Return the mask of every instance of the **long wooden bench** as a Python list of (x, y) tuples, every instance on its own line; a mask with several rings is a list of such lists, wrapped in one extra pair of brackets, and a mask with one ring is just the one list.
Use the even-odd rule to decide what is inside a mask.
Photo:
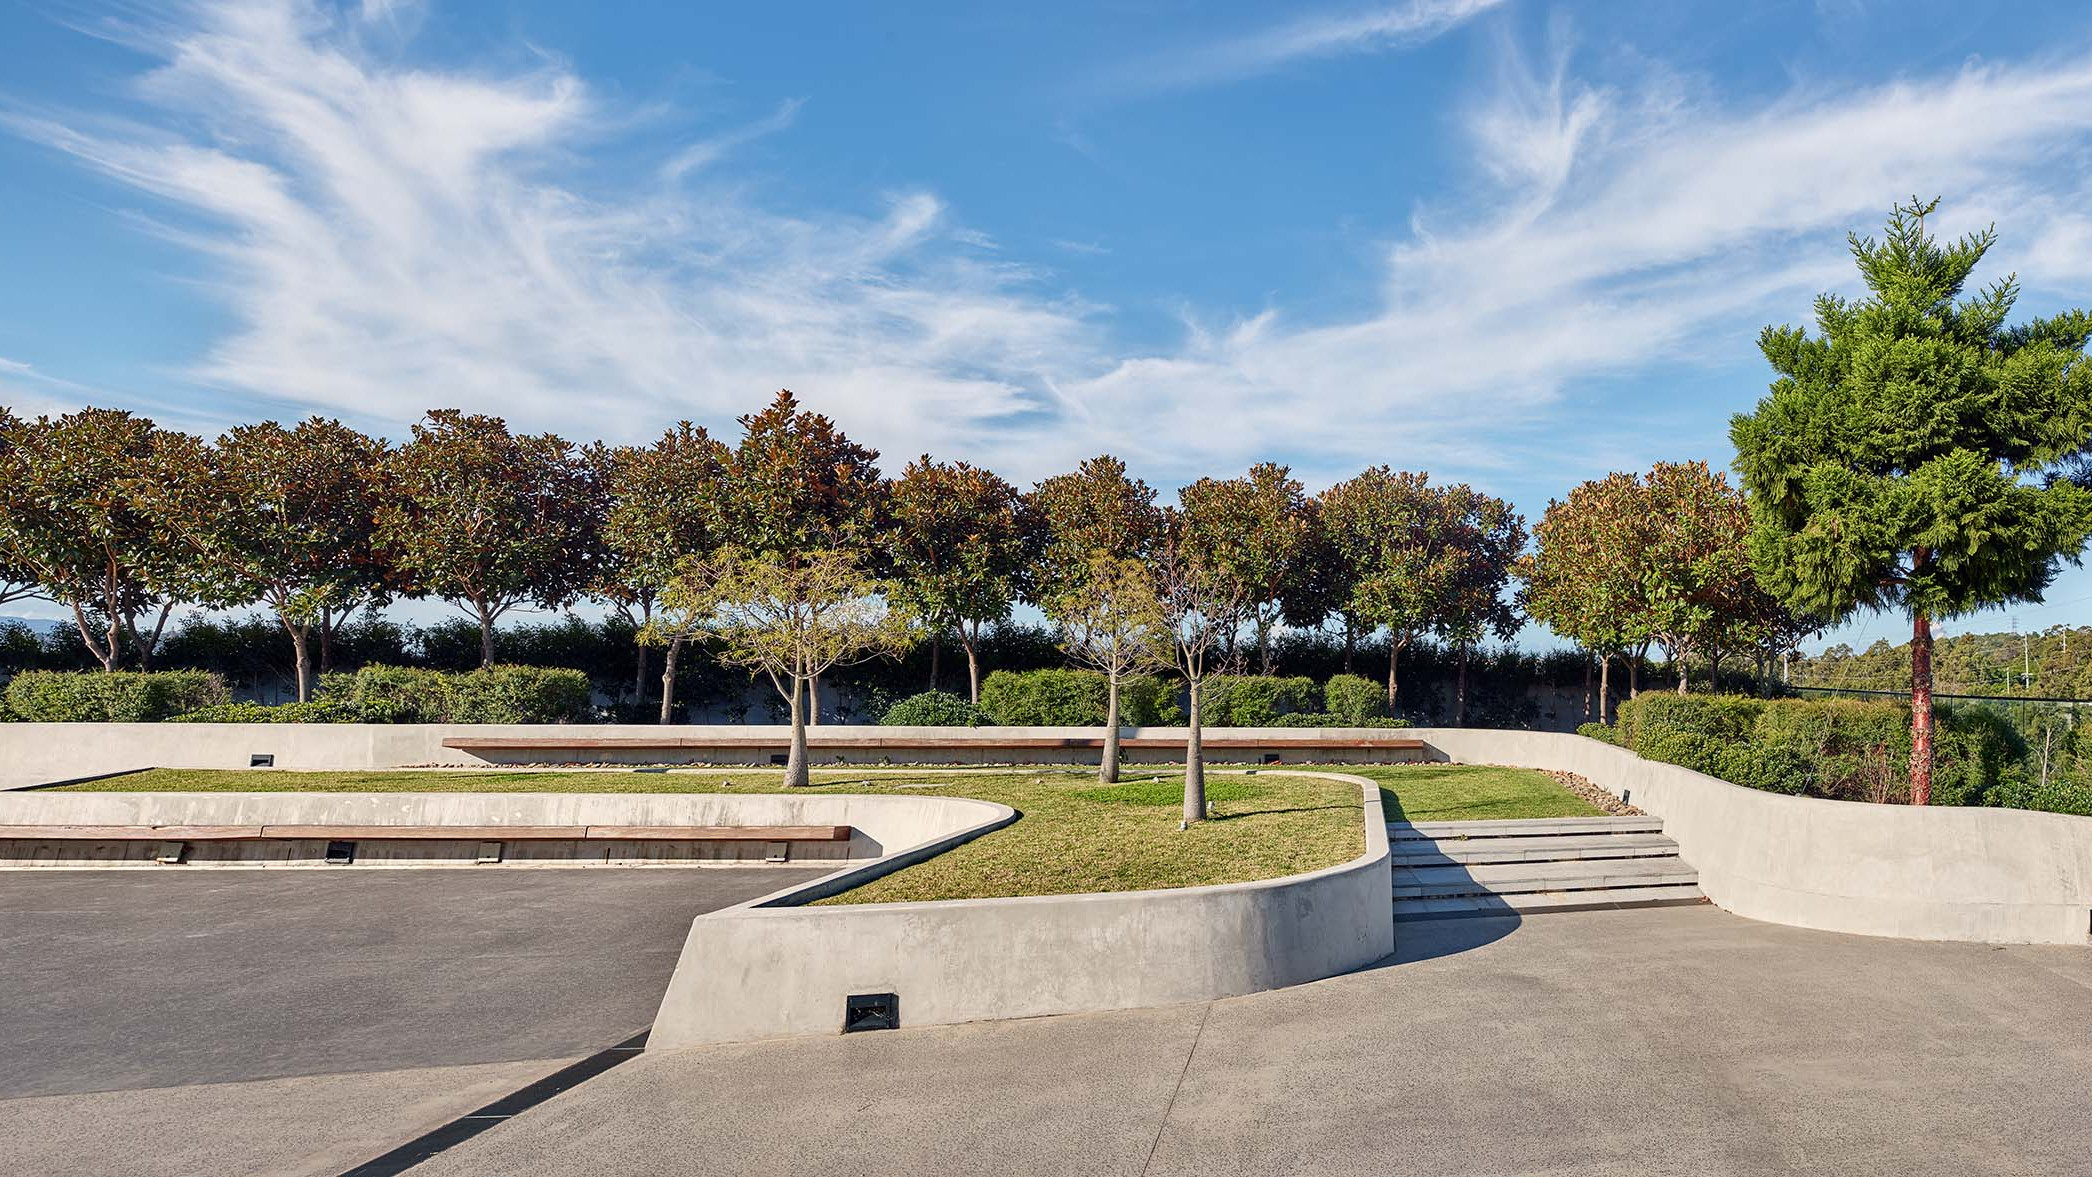
[(548, 840), (610, 841), (799, 842), (847, 842), (853, 834), (851, 825), (777, 826), (580, 825), (574, 826), (465, 825), (410, 826), (406, 825), (43, 825), (0, 825), (0, 840), (138, 841), (371, 840), (543, 841)]
[[(745, 735), (664, 735), (656, 736), (469, 736), (444, 738), (443, 748), (474, 752), (567, 751), (670, 751), (694, 749), (781, 750), (789, 747), (788, 737)], [(1016, 737), (988, 740), (964, 737), (826, 736), (808, 733), (809, 751), (956, 750), (1041, 749), (1102, 750), (1103, 737)], [(1250, 737), (1213, 733), (1201, 737), (1207, 750), (1282, 750), (1359, 749), (1420, 752), (1425, 746), (1421, 739), (1395, 736), (1371, 736), (1340, 738), (1310, 736)], [(1122, 749), (1182, 749), (1187, 741), (1180, 737), (1126, 737), (1119, 742)]]

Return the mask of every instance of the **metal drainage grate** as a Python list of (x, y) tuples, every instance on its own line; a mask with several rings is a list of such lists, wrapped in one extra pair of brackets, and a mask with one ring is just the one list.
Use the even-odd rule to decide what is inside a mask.
[(345, 865), (352, 864), (355, 858), (356, 842), (347, 840), (334, 840), (327, 843), (325, 858), (327, 864)]
[(789, 762), (789, 758), (787, 754), (772, 754), (770, 757), (770, 763), (774, 766), (786, 766)]
[(859, 994), (847, 996), (842, 1033), (850, 1033), (864, 1031), (894, 1029), (899, 1027), (897, 993)]
[(274, 767), (274, 754), (250, 754), (250, 767)]

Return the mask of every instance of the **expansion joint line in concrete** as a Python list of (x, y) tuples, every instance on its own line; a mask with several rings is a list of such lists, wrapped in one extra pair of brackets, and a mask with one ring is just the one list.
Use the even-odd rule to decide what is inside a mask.
[(1178, 1097), (1195, 1055), (1212, 1007), (1210, 1000), (1201, 1008), (1201, 1015), (1185, 1059), (1164, 1109), (1140, 1172), (1144, 1177), (1151, 1166), (1161, 1138), (1164, 1133)]

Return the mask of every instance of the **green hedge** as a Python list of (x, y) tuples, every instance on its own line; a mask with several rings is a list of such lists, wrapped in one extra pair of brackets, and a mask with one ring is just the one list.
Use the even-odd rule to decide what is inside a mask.
[(1412, 726), (1409, 720), (1377, 716), (1357, 718), (1332, 712), (1301, 712), (1279, 716), (1264, 726), (1279, 728), (1336, 728), (1345, 727), (1368, 728), (1404, 728)]
[(405, 667), (369, 666), (351, 674), (323, 676), (321, 701), (350, 708), (363, 722), (386, 723), (528, 724), (581, 722), (589, 718), (591, 687), (584, 671), (560, 668), (501, 665), (459, 674)]
[(893, 704), (879, 722), (888, 726), (925, 726), (948, 727), (983, 726), (993, 722), (984, 710), (963, 697), (947, 692), (933, 690), (911, 696)]
[(6, 688), (7, 709), (21, 720), (32, 722), (151, 722), (227, 701), (229, 694), (224, 679), (214, 673), (192, 670), (150, 672), (83, 672), (27, 671), (14, 676)]
[(1283, 715), (1316, 712), (1320, 707), (1322, 691), (1310, 677), (1212, 675), (1206, 678), (1202, 689), (1201, 706), (1203, 725), (1215, 727), (1254, 727), (1269, 726)]
[(1385, 686), (1359, 675), (1338, 674), (1330, 677), (1323, 689), (1324, 710), (1342, 719), (1336, 726), (1381, 726), (1373, 721), (1388, 718)]
[[(1783, 699), (1650, 693), (1621, 704), (1613, 741), (1647, 758), (1680, 765), (1738, 784), (1773, 792), (1854, 800), (1901, 800), (1907, 798), (1910, 741), (1908, 707), (1897, 702), (1847, 699)], [(1935, 741), (1933, 799), (1936, 804), (1973, 805), (2002, 803), (1998, 790), (2025, 751), (2019, 735), (2001, 718), (1984, 710), (1940, 708)]]
[[(1102, 726), (1107, 719), (1108, 689), (1105, 677), (1095, 670), (1049, 669), (1020, 672), (994, 671), (982, 682), (980, 705), (993, 724), (1011, 726)], [(1177, 684), (1155, 676), (1142, 675), (1122, 680), (1120, 693), (1121, 723), (1134, 726), (1167, 726), (1184, 723), (1184, 715), (1176, 700)]]
[(227, 723), (250, 724), (275, 723), (304, 723), (309, 724), (366, 722), (362, 713), (351, 704), (330, 700), (318, 700), (314, 702), (267, 705), (251, 702), (236, 702), (213, 705), (171, 717), (167, 722), (184, 723)]

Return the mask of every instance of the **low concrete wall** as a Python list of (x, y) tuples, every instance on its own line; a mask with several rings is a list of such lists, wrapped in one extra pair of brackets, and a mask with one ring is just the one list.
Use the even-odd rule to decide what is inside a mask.
[(2086, 944), (2092, 937), (2092, 818), (2006, 809), (1882, 805), (1790, 796), (1749, 789), (1583, 737), (1565, 734), (1475, 729), (1417, 729), (1438, 759), (1574, 772), (1662, 819), (1711, 900), (1730, 912), (1769, 922), (1851, 933), (1918, 939), (2014, 943)]
[[(781, 825), (850, 825), (850, 841), (793, 843), (792, 863), (867, 863), (1009, 814), (1005, 807), (970, 799), (937, 795), (350, 793), (111, 793), (20, 792), (0, 795), (0, 825), (360, 825), (364, 826)], [(764, 843), (518, 841), (505, 843), (503, 865), (693, 865), (761, 863), (767, 851)], [(155, 866), (153, 842), (37, 841), (0, 839), (0, 867)], [(188, 866), (314, 866), (323, 861), (324, 841), (195, 842)], [(359, 839), (357, 862), (395, 866), (474, 865), (479, 840), (443, 841)]]
[[(485, 767), (491, 764), (580, 759), (594, 763), (735, 765), (769, 761), (768, 754), (744, 748), (696, 745), (665, 751), (526, 752), (482, 755), (443, 747), (446, 738), (654, 738), (667, 733), (686, 740), (772, 738), (782, 750), (790, 728), (777, 725), (673, 726), (631, 725), (42, 724), (0, 724), (0, 790), (146, 768), (246, 769), (254, 756), (271, 756), (276, 769), (353, 770), (427, 766)], [(824, 725), (812, 731), (814, 764), (943, 763), (1096, 763), (1095, 749), (1010, 748), (1010, 740), (1101, 738), (1103, 728), (925, 728)], [(969, 746), (924, 752), (822, 749), (820, 740), (856, 734), (898, 739), (965, 740)], [(1208, 734), (1281, 741), (1306, 737), (1339, 739), (1409, 734), (1385, 729), (1264, 729), (1208, 729)], [(1414, 758), (1406, 753), (1316, 753), (1315, 759), (1328, 762), (1370, 762)], [(1179, 749), (1129, 749), (1125, 758), (1137, 762), (1181, 761)], [(1209, 751), (1209, 760), (1257, 763), (1267, 748)], [(1126, 728), (1127, 737), (1182, 741), (1184, 728)], [(1301, 755), (1272, 745), (1290, 760)]]
[(1359, 777), (1313, 774), (1358, 784), (1363, 796), (1364, 852), (1350, 862), (1320, 871), (1268, 881), (1156, 891), (824, 907), (795, 906), (862, 882), (866, 872), (849, 872), (801, 889), (697, 917), (649, 1038), (649, 1049), (839, 1032), (848, 994), (897, 993), (901, 1025), (916, 1026), (1202, 1001), (1297, 984), (1349, 971), (1390, 955), (1395, 945), (1385, 820), (1376, 785)]

